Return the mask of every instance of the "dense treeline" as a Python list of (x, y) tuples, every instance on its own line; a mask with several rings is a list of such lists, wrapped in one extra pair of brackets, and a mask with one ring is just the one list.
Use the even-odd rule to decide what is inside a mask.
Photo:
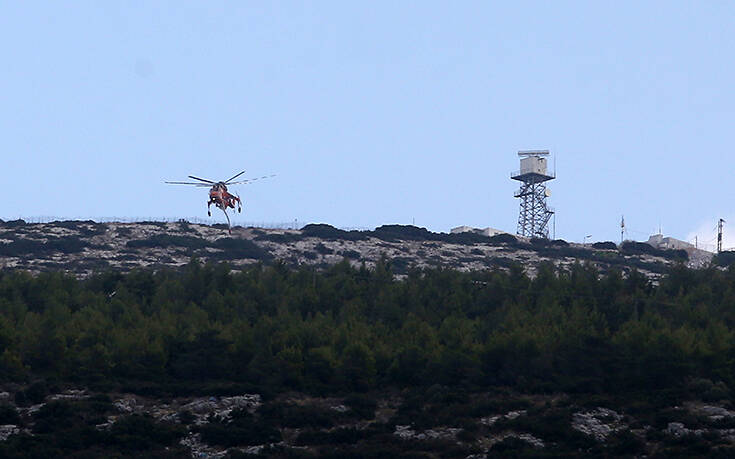
[(591, 266), (576, 265), (567, 271), (544, 265), (532, 280), (517, 266), (505, 271), (466, 273), (448, 270), (412, 271), (402, 280), (395, 280), (388, 261), (381, 261), (373, 270), (343, 262), (321, 273), (308, 268), (292, 269), (280, 264), (231, 271), (227, 264), (203, 265), (194, 260), (181, 270), (135, 270), (126, 274), (108, 272), (81, 281), (61, 273), (30, 274), (12, 271), (0, 272), (0, 378), (4, 381), (56, 380), (92, 384), (200, 384), (230, 381), (263, 392), (294, 389), (318, 393), (337, 390), (353, 391), (435, 384), (473, 388), (508, 385), (526, 391), (624, 394), (649, 393), (671, 398), (693, 393), (702, 398), (727, 398), (735, 384), (735, 270), (675, 268), (655, 286), (637, 272), (600, 274)]

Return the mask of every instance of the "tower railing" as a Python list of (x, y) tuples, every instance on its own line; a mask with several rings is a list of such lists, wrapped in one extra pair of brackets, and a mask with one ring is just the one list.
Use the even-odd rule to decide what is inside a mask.
[(546, 177), (550, 177), (551, 179), (556, 178), (555, 172), (548, 172), (543, 174), (536, 172), (535, 171), (531, 169), (526, 169), (528, 170), (520, 170), (511, 172), (510, 177), (511, 178), (517, 177), (528, 174), (533, 174), (542, 175)]

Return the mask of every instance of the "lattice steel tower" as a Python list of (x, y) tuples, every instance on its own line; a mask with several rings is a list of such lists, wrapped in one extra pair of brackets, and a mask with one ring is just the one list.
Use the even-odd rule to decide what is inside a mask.
[(517, 234), (521, 236), (544, 238), (548, 238), (549, 234), (548, 224), (555, 211), (547, 206), (546, 200), (550, 195), (550, 191), (546, 187), (546, 182), (555, 178), (555, 173), (547, 173), (547, 157), (550, 153), (546, 150), (518, 151), (520, 159), (520, 171), (511, 173), (511, 178), (522, 182), (520, 189), (515, 193), (515, 197), (520, 198), (520, 211), (517, 228)]

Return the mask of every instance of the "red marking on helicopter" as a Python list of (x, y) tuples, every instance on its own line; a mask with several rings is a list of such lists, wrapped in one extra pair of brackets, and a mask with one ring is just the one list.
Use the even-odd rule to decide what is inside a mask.
[(265, 176), (251, 179), (245, 179), (238, 181), (232, 181), (242, 175), (246, 171), (242, 171), (226, 181), (220, 181), (216, 182), (194, 176), (187, 176), (199, 182), (164, 182), (168, 184), (174, 184), (191, 185), (201, 187), (211, 187), (209, 193), (209, 199), (207, 203), (208, 215), (211, 216), (210, 206), (213, 204), (222, 210), (226, 217), (228, 222), (228, 230), (231, 235), (231, 224), (227, 209), (230, 208), (235, 209), (236, 203), (238, 212), (242, 212), (242, 203), (239, 196), (231, 194), (228, 190), (227, 185), (248, 184), (258, 180), (272, 177), (276, 175)]

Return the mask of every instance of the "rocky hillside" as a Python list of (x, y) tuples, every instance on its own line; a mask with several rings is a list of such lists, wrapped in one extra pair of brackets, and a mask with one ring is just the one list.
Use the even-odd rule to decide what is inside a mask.
[(364, 263), (370, 267), (384, 256), (389, 260), (395, 273), (404, 274), (412, 267), (447, 267), (466, 271), (508, 267), (519, 262), (532, 275), (539, 264), (547, 262), (565, 266), (578, 262), (591, 262), (603, 271), (613, 267), (626, 271), (635, 268), (654, 279), (671, 264), (683, 262), (697, 268), (710, 262), (707, 253), (688, 254), (683, 251), (660, 250), (643, 243), (627, 242), (620, 247), (611, 242), (582, 245), (558, 240), (526, 240), (505, 234), (489, 237), (471, 233), (452, 234), (434, 233), (414, 226), (386, 225), (371, 231), (343, 231), (328, 225), (308, 225), (300, 230), (293, 230), (234, 227), (231, 236), (224, 225), (202, 225), (185, 222), (98, 223), (91, 221), (62, 221), (32, 224), (17, 220), (0, 223), (0, 267), (24, 269), (33, 272), (61, 269), (82, 276), (109, 269), (128, 270), (137, 267), (181, 266), (195, 256), (203, 261), (226, 261), (235, 266), (280, 260), (290, 265), (308, 265), (322, 268), (347, 259), (354, 264)]
[[(576, 400), (564, 394), (546, 395), (539, 394), (487, 393), (468, 394), (441, 386), (378, 397), (370, 393), (336, 397), (313, 397), (294, 392), (265, 401), (260, 395), (166, 397), (162, 399), (127, 393), (97, 393), (83, 389), (70, 389), (45, 395), (46, 389), (37, 384), (13, 395), (0, 391), (1, 417), (6, 424), (0, 426), (0, 453), (5, 457), (26, 457), (22, 451), (52, 455), (83, 451), (99, 457), (131, 456), (212, 458), (421, 457), (487, 458), (506, 457), (731, 457), (735, 438), (735, 412), (715, 404), (694, 402), (649, 413), (624, 414), (609, 408), (595, 406), (594, 400)], [(38, 396), (34, 403), (24, 399), (26, 393)]]

